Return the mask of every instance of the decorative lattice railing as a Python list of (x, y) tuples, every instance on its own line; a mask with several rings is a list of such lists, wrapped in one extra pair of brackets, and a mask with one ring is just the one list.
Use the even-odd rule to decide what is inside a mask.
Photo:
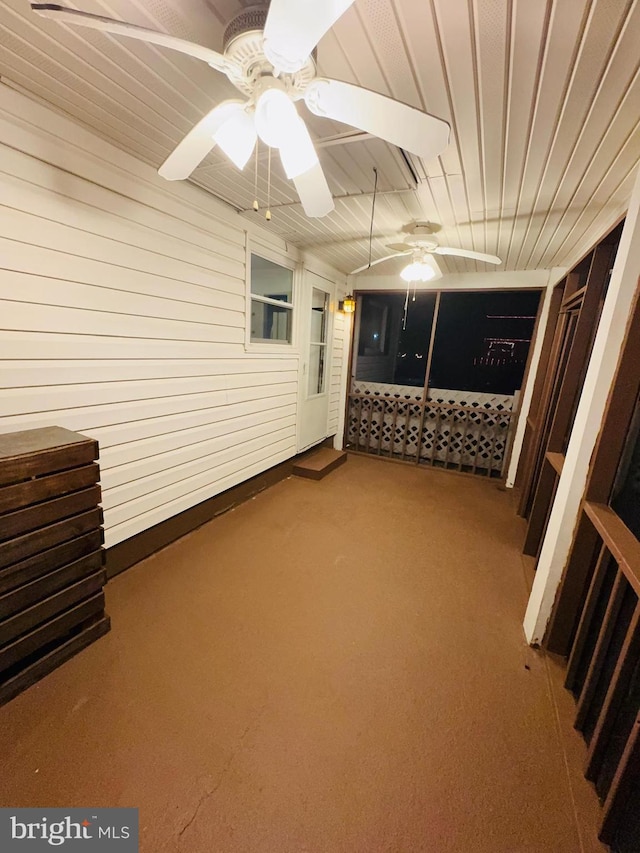
[(351, 450), (495, 477), (501, 476), (507, 450), (514, 404), (514, 396), (436, 389), (430, 389), (424, 403), (421, 388), (356, 381), (349, 396), (348, 445)]

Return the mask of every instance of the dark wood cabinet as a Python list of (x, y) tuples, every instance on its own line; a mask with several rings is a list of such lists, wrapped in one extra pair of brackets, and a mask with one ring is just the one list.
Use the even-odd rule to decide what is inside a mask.
[(6, 702), (109, 630), (110, 622), (104, 611), (104, 558), (97, 441), (58, 426), (0, 435), (0, 705)]

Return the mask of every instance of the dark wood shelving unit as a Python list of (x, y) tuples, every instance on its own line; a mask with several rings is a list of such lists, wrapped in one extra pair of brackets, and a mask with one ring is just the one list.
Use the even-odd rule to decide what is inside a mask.
[(543, 349), (524, 438), (520, 469), (516, 484), (520, 490), (519, 513), (529, 521), (523, 549), (525, 554), (538, 558), (545, 535), (593, 345), (622, 229), (622, 222), (596, 246), (566, 277), (555, 289), (550, 309), (550, 318), (543, 344)]

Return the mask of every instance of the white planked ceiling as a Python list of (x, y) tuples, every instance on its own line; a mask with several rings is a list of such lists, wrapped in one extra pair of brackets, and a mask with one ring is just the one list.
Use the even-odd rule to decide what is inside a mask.
[[(307, 219), (274, 157), (271, 189), (272, 229), (290, 242), (306, 248), (344, 272), (366, 263), (375, 165), (379, 171), (372, 258), (390, 254), (384, 244), (402, 239), (402, 228), (416, 219), (440, 223), (439, 244), (498, 254), (508, 271), (572, 265), (624, 211), (640, 155), (640, 0), (357, 0), (318, 45), (319, 73), (380, 91), (448, 120), (452, 126), (452, 144), (438, 159), (426, 163), (412, 157), (410, 170), (400, 151), (376, 139), (338, 144), (320, 143), (319, 155), (336, 201), (336, 211), (322, 219)], [(143, 161), (158, 167), (193, 124), (218, 101), (238, 94), (225, 77), (197, 60), (157, 47), (44, 20), (31, 13), (27, 0), (2, 0), (0, 7), (0, 74), (4, 82), (40, 97)], [(75, 7), (159, 29), (221, 50), (225, 25), (246, 4), (233, 0), (87, 0)], [(254, 196), (254, 172), (249, 166), (241, 174), (214, 150), (191, 180), (239, 210), (250, 210)], [(351, 129), (316, 117), (301, 108), (315, 138), (323, 141)], [(485, 265), (452, 257), (437, 258), (444, 273), (494, 269)], [(265, 197), (266, 161), (260, 161), (260, 193)]]

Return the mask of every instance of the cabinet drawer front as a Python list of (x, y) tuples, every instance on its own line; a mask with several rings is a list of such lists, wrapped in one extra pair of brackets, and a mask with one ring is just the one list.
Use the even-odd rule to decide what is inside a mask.
[(100, 508), (96, 507), (91, 510), (42, 528), (0, 544), (0, 568), (5, 567), (89, 532), (100, 527), (102, 520), (102, 512)]
[[(12, 511), (28, 505), (54, 497), (64, 495), (91, 486), (99, 481), (99, 465), (93, 464), (13, 484), (0, 487), (0, 513)], [(0, 528), (3, 522), (0, 518)]]
[(0, 596), (0, 620), (5, 619), (64, 588), (100, 570), (103, 563), (103, 554), (100, 550), (92, 554), (43, 576), (12, 591)]
[(6, 568), (0, 570), (0, 593), (6, 592), (51, 572), (100, 549), (103, 543), (103, 532), (100, 528), (85, 535), (47, 550)]
[(101, 487), (97, 484), (88, 488), (60, 497), (55, 497), (51, 499), (26, 508), (5, 514), (0, 520), (0, 540), (4, 540), (14, 537), (21, 536), (29, 532), (90, 509), (98, 505), (101, 499)]
[[(28, 665), (30, 656), (54, 642), (62, 639), (84, 622), (101, 613), (104, 608), (104, 594), (100, 592), (26, 634), (0, 649), (0, 674), (19, 664)], [(3, 677), (12, 677), (10, 673)]]

